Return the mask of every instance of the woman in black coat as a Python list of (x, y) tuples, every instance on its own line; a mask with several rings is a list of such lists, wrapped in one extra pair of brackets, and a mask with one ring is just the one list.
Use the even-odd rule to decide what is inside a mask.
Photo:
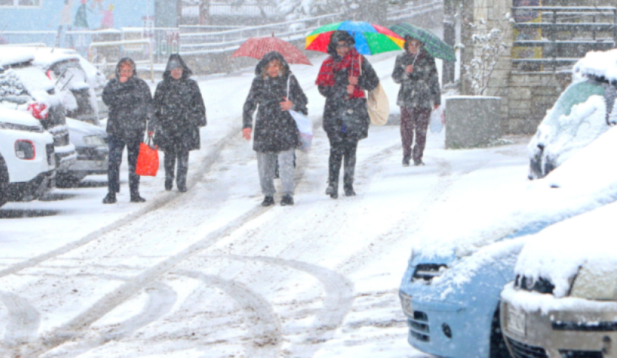
[(109, 154), (108, 179), (108, 193), (103, 200), (103, 204), (111, 204), (117, 202), (116, 193), (120, 191), (119, 172), (124, 148), (126, 146), (129, 166), (129, 177), (130, 201), (138, 203), (146, 201), (139, 193), (140, 176), (135, 171), (140, 145), (146, 129), (146, 123), (152, 113), (152, 98), (150, 90), (147, 84), (137, 76), (135, 62), (129, 58), (122, 58), (116, 68), (116, 78), (111, 79), (105, 87), (102, 96), (103, 101), (109, 108), (109, 116), (106, 129), (108, 134)]
[(355, 169), (356, 153), (358, 141), (367, 137), (370, 119), (367, 111), (365, 90), (373, 90), (379, 83), (379, 79), (369, 62), (354, 49), (355, 42), (352, 36), (345, 31), (336, 31), (331, 37), (328, 49), (330, 56), (322, 64), (316, 83), (321, 94), (326, 98), (326, 102), (323, 117), (323, 127), (327, 134), (330, 142), (330, 147), (328, 187), (325, 193), (334, 199), (338, 198), (338, 184), (341, 165), (344, 158), (344, 188), (346, 197), (356, 195), (353, 186)]
[(255, 123), (253, 148), (257, 153), (257, 159), (261, 188), (265, 196), (262, 206), (269, 206), (274, 204), (273, 196), (275, 192), (274, 181), (276, 163), (279, 162), (279, 171), (283, 186), (283, 196), (280, 205), (293, 205), (294, 183), (294, 151), (300, 144), (299, 132), (296, 124), (289, 111), (290, 110), (306, 114), (308, 101), (298, 82), (291, 72), (287, 63), (281, 54), (277, 52), (270, 52), (263, 57), (256, 67), (254, 80), (244, 106), (243, 119), (243, 137), (250, 141), (253, 130), (253, 116), (255, 109), (259, 106)]
[(206, 126), (206, 110), (198, 84), (189, 78), (193, 73), (178, 54), (171, 54), (166, 69), (163, 75), (163, 80), (157, 87), (154, 98), (155, 108), (152, 130), (156, 133), (154, 141), (164, 153), (165, 181), (165, 187), (168, 191), (172, 189), (175, 165), (177, 160), (177, 173), (176, 182), (179, 192), (187, 192), (186, 182), (188, 170), (189, 151), (200, 149), (200, 136), (199, 127)]

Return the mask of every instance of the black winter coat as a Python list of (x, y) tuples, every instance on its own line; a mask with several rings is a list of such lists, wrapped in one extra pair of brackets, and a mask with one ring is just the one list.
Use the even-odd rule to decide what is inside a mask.
[[(190, 78), (192, 72), (179, 55), (171, 55), (166, 70), (163, 75), (164, 80), (158, 84), (154, 98), (155, 107), (152, 128), (155, 132), (154, 142), (162, 150), (167, 152), (188, 151), (200, 149), (200, 136), (199, 127), (203, 127), (207, 124), (206, 117), (206, 110), (198, 84)], [(178, 64), (183, 68), (183, 76), (178, 80), (171, 78), (171, 69)]]
[[(437, 69), (434, 58), (422, 49), (417, 59), (406, 51), (397, 56), (392, 76), (394, 82), (401, 85), (397, 100), (397, 105), (412, 108), (416, 107), (432, 109), (432, 105), (441, 105), (441, 94)], [(405, 70), (407, 66), (414, 64), (414, 70), (411, 74), (407, 74)]]
[[(281, 110), (280, 104), (286, 96), (294, 105), (293, 110), (304, 114), (308, 114), (307, 106), (308, 100), (295, 77), (291, 74), (288, 64), (278, 52), (270, 52), (263, 57), (256, 67), (256, 74), (244, 106), (243, 117), (243, 128), (252, 128), (253, 116), (256, 108), (258, 107), (254, 131), (254, 139), (253, 150), (260, 152), (279, 152), (299, 147), (300, 143), (299, 132), (296, 124), (289, 112)], [(282, 63), (284, 68), (283, 75), (275, 78), (265, 77), (263, 75), (267, 64), (276, 58)], [(287, 93), (288, 78), (290, 86), (289, 97)]]
[[(353, 125), (347, 127), (347, 138), (351, 139), (360, 140), (367, 137), (370, 120), (367, 109), (366, 98), (349, 98), (347, 91), (349, 73), (346, 69), (334, 72), (335, 82), (335, 86), (318, 86), (319, 91), (326, 99), (323, 117), (323, 128), (326, 132), (329, 138), (334, 139), (341, 135), (343, 124), (342, 113), (351, 111), (348, 115), (352, 116), (353, 120), (347, 122)], [(358, 85), (364, 90), (373, 90), (379, 83), (379, 79), (371, 64), (362, 55), (362, 74), (358, 80)]]
[(122, 139), (128, 141), (141, 140), (144, 135), (147, 121), (151, 115), (152, 111), (152, 97), (149, 87), (144, 80), (138, 78), (135, 69), (132, 77), (126, 82), (122, 84), (119, 80), (120, 63), (127, 61), (135, 68), (135, 63), (126, 57), (125, 59), (120, 60), (116, 68), (116, 78), (109, 81), (104, 89), (102, 97), (103, 101), (109, 108), (109, 116), (106, 130), (108, 134)]

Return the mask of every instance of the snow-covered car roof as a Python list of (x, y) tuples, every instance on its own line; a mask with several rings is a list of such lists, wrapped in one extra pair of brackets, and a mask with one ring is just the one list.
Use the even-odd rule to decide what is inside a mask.
[(600, 78), (604, 78), (612, 82), (617, 80), (617, 49), (606, 51), (592, 51), (587, 53), (584, 58), (578, 61), (573, 68), (573, 73), (575, 77), (588, 76), (592, 76)]
[(106, 136), (106, 132), (103, 127), (66, 117), (66, 122), (69, 128), (73, 131), (77, 131), (82, 133), (85, 135), (95, 135)]
[(66, 61), (79, 61), (79, 55), (73, 50), (57, 48), (47, 47), (37, 47), (32, 49), (34, 57), (33, 65), (40, 67), (44, 69), (48, 69), (55, 64), (59, 62)]
[(34, 55), (31, 49), (27, 48), (6, 46), (0, 46), (0, 66), (4, 67), (32, 61), (34, 60)]

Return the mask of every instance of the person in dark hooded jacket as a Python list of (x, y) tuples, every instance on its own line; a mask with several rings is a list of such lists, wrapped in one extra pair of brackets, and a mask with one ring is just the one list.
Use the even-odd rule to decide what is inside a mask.
[(146, 201), (139, 195), (139, 186), (140, 176), (135, 173), (136, 164), (140, 146), (146, 129), (146, 124), (152, 112), (152, 97), (148, 85), (136, 75), (135, 64), (129, 57), (120, 60), (116, 68), (116, 78), (110, 80), (105, 87), (102, 96), (104, 102), (109, 108), (109, 116), (107, 126), (109, 148), (108, 193), (102, 202), (108, 204), (116, 202), (116, 193), (120, 190), (119, 171), (122, 159), (122, 155), (125, 145), (128, 152), (130, 197), (131, 202), (142, 202)]
[(175, 167), (177, 161), (177, 173), (176, 182), (179, 192), (187, 192), (186, 182), (188, 170), (189, 151), (200, 149), (200, 136), (199, 127), (206, 126), (206, 111), (202, 96), (197, 82), (189, 78), (193, 73), (178, 54), (171, 54), (166, 69), (163, 75), (163, 81), (158, 84), (154, 97), (154, 116), (151, 129), (155, 133), (154, 142), (164, 153), (165, 181), (165, 190), (171, 190), (173, 184)]
[(273, 196), (275, 192), (273, 183), (277, 159), (279, 164), (279, 171), (283, 186), (283, 196), (280, 205), (293, 205), (294, 183), (294, 153), (296, 148), (300, 146), (300, 140), (298, 127), (288, 110), (292, 110), (304, 114), (308, 114), (307, 105), (308, 101), (297, 80), (291, 72), (287, 63), (281, 54), (277, 52), (270, 52), (263, 57), (257, 65), (255, 71), (256, 76), (253, 81), (250, 91), (244, 105), (243, 118), (243, 137), (249, 141), (253, 132), (253, 114), (258, 106), (255, 123), (253, 148), (257, 153), (258, 169), (262, 191), (265, 196), (262, 206), (269, 206), (274, 204)]
[[(403, 148), (403, 165), (407, 167), (413, 154), (414, 166), (423, 165), (422, 159), (426, 141), (426, 137), (431, 111), (438, 108), (441, 103), (441, 94), (437, 69), (434, 58), (424, 50), (420, 41), (407, 36), (403, 53), (397, 56), (392, 76), (395, 83), (401, 84), (397, 102), (401, 109), (401, 133)], [(413, 152), (411, 148), (414, 138), (414, 131), (416, 140)]]
[(356, 153), (358, 141), (367, 137), (370, 120), (367, 109), (365, 90), (373, 90), (379, 83), (379, 79), (369, 62), (356, 51), (354, 38), (345, 31), (337, 31), (332, 34), (328, 48), (329, 57), (322, 64), (316, 83), (320, 92), (326, 99), (323, 117), (323, 128), (327, 133), (330, 143), (330, 148), (328, 186), (325, 193), (334, 199), (338, 198), (338, 184), (341, 165), (344, 159), (344, 189), (346, 197), (356, 195), (353, 186), (355, 171)]

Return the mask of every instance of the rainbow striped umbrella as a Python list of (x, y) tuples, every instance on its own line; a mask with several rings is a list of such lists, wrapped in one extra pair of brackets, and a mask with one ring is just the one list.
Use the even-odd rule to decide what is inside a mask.
[(354, 37), (356, 50), (363, 55), (371, 55), (391, 51), (402, 50), (405, 40), (394, 32), (384, 27), (366, 22), (343, 21), (342, 22), (325, 25), (315, 30), (306, 37), (306, 49), (315, 51), (326, 52), (331, 36), (334, 31), (347, 31), (350, 35)]

